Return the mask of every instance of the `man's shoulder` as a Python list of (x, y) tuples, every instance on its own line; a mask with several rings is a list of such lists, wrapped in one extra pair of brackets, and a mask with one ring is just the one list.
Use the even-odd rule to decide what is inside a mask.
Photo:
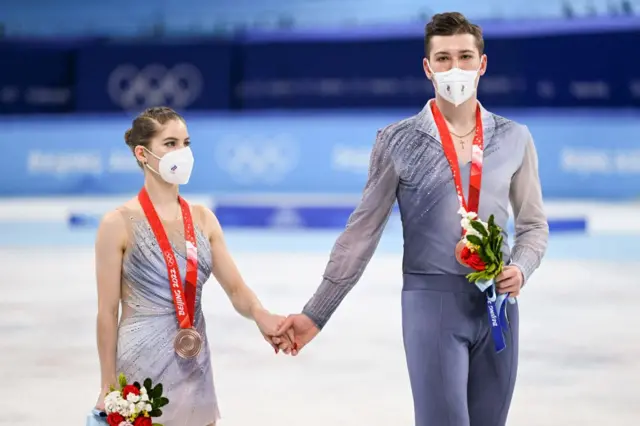
[(526, 138), (530, 137), (530, 131), (526, 125), (515, 120), (493, 113), (491, 113), (493, 117), (495, 124), (495, 133), (498, 135), (504, 133), (508, 133), (515, 136), (519, 137)]
[(491, 114), (495, 123), (496, 130), (497, 134), (503, 131), (507, 131), (516, 132), (520, 134), (524, 132), (524, 133), (528, 133), (529, 129), (526, 124), (521, 123), (511, 118), (508, 118), (498, 114), (492, 112)]
[(378, 140), (386, 144), (396, 144), (406, 136), (414, 132), (417, 123), (418, 115), (415, 115), (410, 117), (391, 123), (383, 127), (378, 130)]

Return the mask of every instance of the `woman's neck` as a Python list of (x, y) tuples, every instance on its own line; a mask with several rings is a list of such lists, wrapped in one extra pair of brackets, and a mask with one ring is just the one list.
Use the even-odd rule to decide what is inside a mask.
[(165, 182), (158, 177), (152, 175), (153, 172), (146, 171), (145, 176), (144, 185), (154, 206), (158, 210), (162, 210), (171, 209), (178, 201), (179, 186)]

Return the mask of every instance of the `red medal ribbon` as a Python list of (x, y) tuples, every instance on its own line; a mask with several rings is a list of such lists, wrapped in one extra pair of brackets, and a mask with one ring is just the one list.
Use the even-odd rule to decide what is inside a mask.
[(431, 101), (431, 108), (440, 137), (445, 155), (449, 163), (452, 173), (457, 194), (460, 202), (460, 206), (468, 212), (478, 213), (482, 175), (484, 140), (480, 106), (478, 105), (476, 112), (476, 122), (475, 135), (472, 146), (471, 169), (469, 183), (468, 200), (465, 200), (461, 179), (459, 161), (451, 135), (444, 118), (438, 108), (435, 101)]
[(186, 244), (187, 263), (185, 280), (186, 289), (183, 285), (175, 255), (161, 221), (149, 197), (147, 190), (143, 187), (138, 195), (138, 199), (162, 252), (168, 271), (168, 278), (173, 297), (179, 328), (192, 328), (194, 324), (196, 289), (197, 285), (197, 248), (194, 227), (190, 209), (188, 204), (182, 197), (178, 196), (178, 200), (181, 208)]

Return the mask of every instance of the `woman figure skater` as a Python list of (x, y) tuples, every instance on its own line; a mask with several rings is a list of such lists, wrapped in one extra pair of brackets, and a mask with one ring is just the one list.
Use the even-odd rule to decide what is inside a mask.
[[(132, 381), (141, 381), (148, 377), (155, 383), (163, 383), (164, 395), (171, 401), (162, 410), (162, 416), (153, 420), (166, 426), (212, 426), (220, 418), (214, 386), (210, 356), (201, 304), (202, 287), (212, 273), (222, 286), (238, 314), (255, 321), (264, 338), (271, 342), (279, 325), (284, 319), (265, 310), (253, 292), (244, 282), (226, 247), (220, 223), (210, 210), (200, 205), (190, 205), (179, 196), (179, 186), (188, 182), (194, 164), (185, 120), (177, 112), (165, 107), (145, 109), (133, 122), (132, 128), (125, 133), (125, 140), (144, 172), (144, 185), (137, 196), (104, 216), (98, 229), (95, 249), (98, 296), (97, 335), (102, 387), (96, 409), (104, 410), (103, 400), (111, 385), (117, 386), (117, 376), (122, 372)], [(280, 349), (289, 353), (288, 339), (276, 340), (279, 346), (272, 345), (276, 353)], [(120, 322), (118, 318), (120, 304), (122, 308)]]

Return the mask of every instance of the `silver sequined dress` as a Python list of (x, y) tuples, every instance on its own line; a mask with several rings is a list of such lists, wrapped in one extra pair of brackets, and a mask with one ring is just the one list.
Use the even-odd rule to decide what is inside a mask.
[[(209, 346), (206, 337), (205, 321), (201, 307), (202, 287), (212, 273), (212, 259), (210, 243), (201, 230), (205, 216), (196, 208), (192, 209), (198, 247), (198, 282), (195, 307), (195, 327), (204, 339), (203, 349), (197, 358), (185, 360), (176, 355), (172, 341), (179, 330), (168, 280), (166, 265), (153, 233), (142, 212), (121, 208), (129, 233), (129, 243), (124, 255), (122, 273), (122, 317), (119, 325), (117, 348), (117, 371), (125, 373), (130, 380), (142, 382), (147, 376), (155, 383), (163, 383), (163, 393), (171, 402), (163, 408), (163, 416), (153, 420), (166, 426), (205, 426), (213, 424), (220, 418), (213, 380)], [(183, 223), (181, 218), (174, 221), (163, 221), (165, 230), (173, 247), (183, 280), (186, 272), (186, 259)]]

